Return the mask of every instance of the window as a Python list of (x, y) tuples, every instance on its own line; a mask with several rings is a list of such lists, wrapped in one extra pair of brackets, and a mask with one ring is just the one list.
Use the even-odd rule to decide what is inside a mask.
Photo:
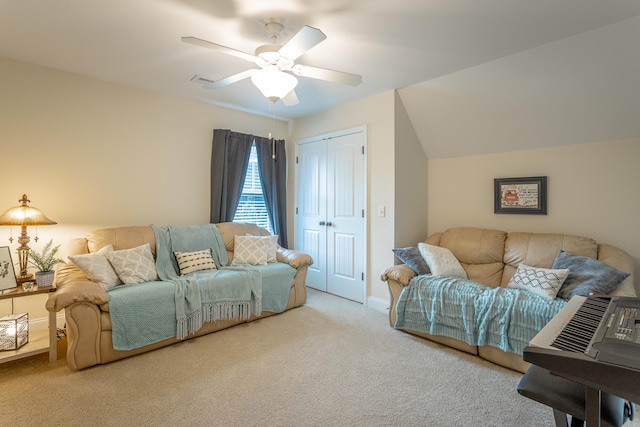
[(260, 178), (256, 148), (254, 143), (251, 149), (249, 163), (240, 200), (233, 220), (236, 222), (245, 222), (254, 223), (261, 227), (263, 227), (273, 234), (271, 223), (266, 207)]

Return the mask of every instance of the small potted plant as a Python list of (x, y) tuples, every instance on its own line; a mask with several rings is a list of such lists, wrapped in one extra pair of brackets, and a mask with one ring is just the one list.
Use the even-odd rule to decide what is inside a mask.
[(54, 266), (59, 263), (64, 263), (64, 260), (55, 257), (60, 247), (60, 244), (52, 248), (52, 244), (53, 240), (50, 240), (44, 247), (40, 253), (30, 250), (29, 253), (29, 263), (36, 267), (39, 271), (35, 273), (36, 283), (39, 287), (47, 287), (52, 285), (55, 273), (53, 269)]

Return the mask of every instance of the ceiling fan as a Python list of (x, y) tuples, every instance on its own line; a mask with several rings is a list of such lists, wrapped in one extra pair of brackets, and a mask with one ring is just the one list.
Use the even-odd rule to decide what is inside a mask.
[(204, 89), (217, 89), (237, 82), (249, 77), (254, 84), (268, 99), (274, 103), (281, 99), (285, 105), (290, 106), (297, 104), (298, 99), (294, 89), (297, 83), (295, 76), (307, 77), (331, 82), (357, 86), (362, 82), (362, 77), (359, 75), (295, 63), (295, 60), (307, 51), (326, 39), (326, 35), (318, 29), (306, 25), (282, 46), (275, 43), (284, 29), (283, 25), (277, 22), (269, 22), (265, 24), (266, 33), (271, 37), (272, 43), (260, 46), (255, 50), (255, 54), (250, 54), (228, 47), (194, 37), (182, 37), (181, 41), (241, 58), (256, 64), (260, 68), (252, 68), (220, 80), (205, 85)]

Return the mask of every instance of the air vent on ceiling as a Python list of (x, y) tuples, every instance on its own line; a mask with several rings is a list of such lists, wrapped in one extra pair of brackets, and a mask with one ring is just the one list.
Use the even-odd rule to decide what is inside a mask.
[(210, 84), (215, 82), (214, 80), (210, 79), (208, 79), (199, 75), (195, 75), (190, 81), (194, 83), (206, 85), (206, 84)]

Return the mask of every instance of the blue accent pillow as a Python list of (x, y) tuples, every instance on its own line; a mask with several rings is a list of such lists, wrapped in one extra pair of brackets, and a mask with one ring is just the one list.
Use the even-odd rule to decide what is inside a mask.
[(589, 296), (590, 293), (595, 293), (608, 294), (612, 291), (631, 274), (619, 270), (597, 260), (587, 257), (576, 255), (560, 250), (553, 264), (553, 269), (563, 269), (568, 268), (570, 272), (556, 296), (567, 300), (576, 295)]
[(425, 260), (417, 247), (406, 247), (404, 248), (399, 248), (393, 249), (394, 255), (417, 273), (415, 274), (422, 275), (430, 273), (430, 270)]

